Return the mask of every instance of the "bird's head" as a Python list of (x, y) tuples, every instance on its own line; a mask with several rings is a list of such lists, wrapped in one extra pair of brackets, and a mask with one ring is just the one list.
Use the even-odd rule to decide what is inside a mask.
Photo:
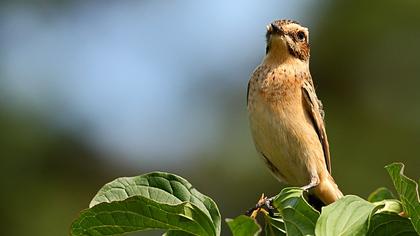
[(266, 52), (267, 56), (275, 58), (279, 60), (285, 60), (293, 58), (296, 58), (303, 61), (309, 61), (310, 50), (309, 43), (309, 33), (308, 29), (300, 25), (298, 22), (290, 20), (277, 20), (267, 25), (266, 41), (267, 39)]

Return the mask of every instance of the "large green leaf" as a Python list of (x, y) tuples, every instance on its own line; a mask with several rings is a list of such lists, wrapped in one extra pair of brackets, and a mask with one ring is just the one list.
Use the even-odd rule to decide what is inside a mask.
[(420, 234), (420, 200), (418, 190), (418, 184), (413, 180), (407, 177), (403, 174), (404, 166), (402, 163), (394, 163), (385, 167), (387, 170), (400, 197), (405, 213), (409, 216), (412, 223), (414, 227), (418, 234)]
[[(90, 208), (82, 212), (80, 216), (72, 225), (72, 231), (73, 235), (110, 235), (141, 230), (156, 229), (170, 229), (183, 231), (198, 235), (220, 235), (220, 214), (216, 205), (213, 200), (197, 191), (189, 182), (182, 178), (173, 174), (157, 172), (134, 177), (127, 177), (119, 178), (105, 185), (96, 195), (90, 203)], [(104, 234), (98, 234), (99, 231)]]
[(213, 200), (197, 191), (188, 181), (183, 178), (173, 174), (161, 172), (153, 172), (151, 173), (134, 177), (125, 177), (119, 178), (109, 183), (102, 187), (90, 203), (90, 207), (102, 202), (120, 201), (132, 196), (143, 196), (160, 203), (171, 204), (179, 204), (182, 202), (190, 202), (195, 205), (210, 217), (216, 229), (216, 233), (220, 235), (221, 216), (216, 204)]
[(243, 215), (241, 215), (233, 219), (226, 219), (226, 223), (227, 223), (231, 231), (233, 236), (247, 236), (258, 235), (261, 231), (261, 229), (257, 222), (253, 218)]
[(323, 208), (320, 216), (317, 222), (315, 231), (316, 235), (325, 236), (338, 236), (363, 235), (367, 234), (369, 217), (376, 207), (375, 205), (354, 195), (348, 195)]
[(216, 235), (213, 224), (208, 218), (198, 207), (187, 202), (176, 205), (169, 205), (156, 202), (142, 196), (134, 196), (121, 201), (116, 201), (109, 203), (102, 203), (98, 204), (93, 207), (83, 211), (78, 219), (72, 224), (72, 235), (76, 236), (83, 235), (90, 236), (113, 235), (117, 235), (129, 232), (153, 229), (168, 229), (184, 231), (194, 235)]
[(370, 236), (416, 236), (418, 235), (414, 229), (409, 219), (402, 217), (397, 214), (390, 212), (383, 212), (375, 214), (371, 217), (369, 231), (367, 235)]
[(284, 188), (276, 197), (273, 202), (274, 207), (279, 210), (285, 224), (287, 235), (314, 235), (316, 222), (319, 216), (319, 212), (312, 208), (303, 197), (303, 190), (299, 188)]

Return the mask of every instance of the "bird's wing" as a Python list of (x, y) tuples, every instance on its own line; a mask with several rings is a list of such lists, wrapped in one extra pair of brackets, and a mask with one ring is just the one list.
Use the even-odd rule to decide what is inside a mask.
[(317, 98), (311, 77), (310, 77), (304, 81), (302, 88), (303, 98), (306, 110), (308, 114), (312, 121), (314, 127), (318, 135), (320, 141), (322, 145), (324, 154), (325, 162), (328, 170), (331, 174), (331, 162), (330, 158), (329, 145), (325, 128), (324, 119), (324, 113), (321, 101)]

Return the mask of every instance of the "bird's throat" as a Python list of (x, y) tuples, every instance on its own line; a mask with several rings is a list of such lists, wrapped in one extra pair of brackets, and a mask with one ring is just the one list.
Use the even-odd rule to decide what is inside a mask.
[(264, 63), (269, 64), (282, 64), (288, 61), (293, 59), (293, 57), (290, 53), (288, 47), (286, 43), (282, 38), (278, 37), (277, 37), (270, 40), (267, 53), (264, 59)]

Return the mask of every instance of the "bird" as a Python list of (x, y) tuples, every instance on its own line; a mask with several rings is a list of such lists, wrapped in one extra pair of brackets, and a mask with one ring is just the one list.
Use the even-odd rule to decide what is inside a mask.
[(266, 53), (261, 63), (253, 72), (248, 82), (247, 99), (248, 118), (253, 139), (256, 149), (273, 175), (281, 182), (303, 189), (326, 205), (331, 204), (343, 196), (331, 174), (331, 164), (329, 146), (325, 127), (323, 106), (316, 94), (314, 85), (309, 68), (310, 50), (308, 28), (301, 26), (297, 21), (284, 19), (274, 21), (267, 25), (266, 38)]

